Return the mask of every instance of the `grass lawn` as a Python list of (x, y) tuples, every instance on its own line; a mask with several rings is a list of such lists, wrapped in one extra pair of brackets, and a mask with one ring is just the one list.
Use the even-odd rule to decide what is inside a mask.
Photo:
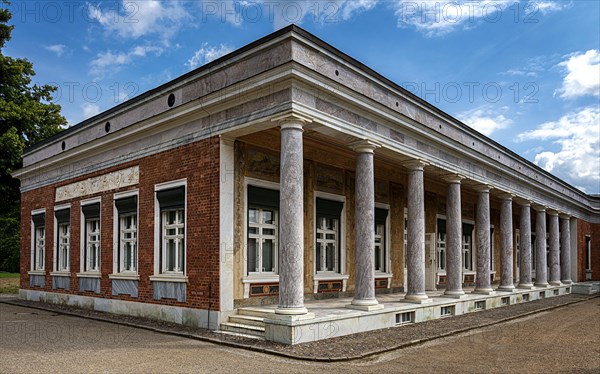
[(14, 294), (18, 293), (19, 287), (19, 273), (14, 273), (0, 272), (0, 293), (9, 293)]

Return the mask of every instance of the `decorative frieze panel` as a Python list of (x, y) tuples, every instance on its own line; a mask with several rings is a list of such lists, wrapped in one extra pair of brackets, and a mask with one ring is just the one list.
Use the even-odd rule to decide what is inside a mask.
[(277, 154), (252, 148), (249, 148), (247, 152), (247, 158), (246, 165), (248, 176), (260, 178), (266, 178), (273, 181), (278, 181), (280, 170), (280, 160)]
[(389, 193), (390, 195), (389, 183), (388, 181), (379, 179), (375, 179), (374, 185), (375, 191), (375, 201), (380, 202), (388, 203), (389, 201)]
[(344, 193), (344, 171), (341, 169), (326, 166), (318, 164), (316, 168), (316, 184), (319, 190), (335, 193), (342, 194)]
[(139, 166), (132, 167), (109, 173), (96, 177), (87, 179), (83, 181), (73, 183), (56, 188), (55, 201), (57, 202), (85, 196), (138, 184), (139, 182)]

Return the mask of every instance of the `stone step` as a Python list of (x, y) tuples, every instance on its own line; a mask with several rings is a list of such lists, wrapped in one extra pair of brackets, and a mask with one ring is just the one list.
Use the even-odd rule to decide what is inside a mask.
[(238, 311), (238, 315), (245, 315), (259, 317), (264, 318), (273, 317), (275, 313), (275, 309), (252, 308), (254, 307), (245, 307), (243, 308), (239, 308)]
[(241, 334), (257, 336), (257, 337), (264, 338), (265, 334), (265, 329), (264, 327), (248, 325), (241, 324), (237, 323), (225, 322), (221, 323), (220, 327), (222, 331)]
[(264, 317), (259, 317), (251, 315), (232, 315), (231, 317), (230, 315), (228, 322), (238, 324), (255, 326), (264, 327)]
[(247, 334), (243, 333), (226, 331), (224, 330), (218, 330), (217, 333), (234, 336), (247, 338), (252, 339), (261, 340), (265, 340), (264, 336), (260, 336)]

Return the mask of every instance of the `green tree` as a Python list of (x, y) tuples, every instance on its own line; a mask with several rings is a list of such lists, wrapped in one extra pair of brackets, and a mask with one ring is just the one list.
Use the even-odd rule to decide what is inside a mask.
[(19, 181), (11, 177), (11, 173), (22, 166), (22, 155), (25, 148), (34, 144), (61, 131), (66, 124), (66, 119), (60, 115), (60, 106), (51, 102), (56, 86), (32, 84), (32, 78), (35, 74), (32, 63), (24, 58), (14, 58), (4, 55), (3, 48), (10, 39), (14, 25), (8, 25), (12, 15), (7, 8), (8, 1), (2, 0), (2, 9), (0, 9), (0, 270), (11, 271), (19, 271), (20, 235), (20, 202)]

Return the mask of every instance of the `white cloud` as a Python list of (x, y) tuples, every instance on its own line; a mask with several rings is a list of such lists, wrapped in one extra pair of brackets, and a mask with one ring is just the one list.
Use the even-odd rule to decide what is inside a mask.
[(563, 80), (563, 85), (558, 91), (563, 98), (571, 99), (587, 95), (600, 96), (600, 54), (598, 50), (592, 49), (584, 53), (578, 52), (574, 54), (570, 55), (568, 59), (560, 63), (559, 66), (564, 67), (567, 73)]
[(518, 68), (514, 68), (510, 69), (502, 74), (506, 75), (528, 77), (537, 77), (541, 73), (547, 70), (548, 58), (545, 56), (539, 56), (535, 57), (526, 59), (524, 64)]
[(60, 57), (65, 53), (66, 49), (66, 45), (62, 44), (53, 44), (55, 45), (50, 45), (43, 47), (47, 50), (54, 53), (59, 57)]
[(546, 150), (537, 152), (533, 161), (539, 166), (578, 187), (589, 193), (600, 193), (600, 107), (586, 107), (564, 115), (559, 120), (541, 124), (536, 129), (519, 134), (517, 139), (521, 141), (529, 140), (550, 141), (560, 148), (556, 151)]
[[(483, 108), (479, 108), (458, 114), (457, 118), (475, 130), (486, 136), (489, 136), (496, 131), (508, 128), (512, 124), (512, 120), (497, 112), (495, 110)], [(509, 108), (503, 107), (503, 112)]]
[(302, 24), (306, 19), (319, 24), (336, 23), (351, 19), (355, 14), (373, 9), (380, 0), (307, 0), (285, 1), (253, 0), (224, 0), (220, 1), (204, 0), (201, 3), (203, 23), (207, 20), (218, 20), (238, 26), (244, 23), (253, 23), (266, 20), (273, 23), (274, 29), (279, 29), (290, 24)]
[(98, 105), (91, 103), (85, 103), (81, 105), (81, 106), (83, 117), (83, 119), (86, 119), (96, 115), (96, 114), (100, 113), (100, 109)]
[(482, 22), (497, 22), (502, 16), (510, 5), (514, 4), (514, 0), (486, 0), (476, 1), (454, 0), (423, 1), (405, 0), (399, 0), (394, 3), (394, 9), (397, 20), (398, 27), (409, 27), (414, 28), (423, 34), (427, 37), (436, 37), (443, 36), (463, 27), (466, 28), (472, 27)]
[(156, 0), (122, 0), (118, 4), (113, 3), (108, 7), (102, 7), (102, 2), (97, 5), (87, 3), (87, 15), (89, 19), (94, 20), (101, 24), (108, 32), (113, 33), (123, 38), (129, 38), (136, 39), (148, 35), (154, 34), (160, 36), (165, 43), (176, 33), (186, 20), (192, 18), (179, 2), (167, 2)]
[(144, 57), (149, 54), (153, 54), (158, 57), (163, 52), (163, 48), (155, 46), (135, 46), (128, 52), (117, 52), (107, 51), (98, 53), (95, 59), (90, 62), (90, 74), (101, 77), (108, 71), (113, 73), (119, 71), (122, 67), (133, 63), (135, 59)]
[(211, 46), (207, 44), (209, 43), (204, 43), (201, 48), (197, 50), (194, 54), (185, 64), (190, 70), (203, 65), (231, 52), (234, 48), (230, 46), (222, 44), (218, 46)]
[(544, 14), (556, 11), (560, 11), (572, 7), (572, 2), (562, 1), (537, 0), (536, 0), (529, 0), (527, 7), (523, 10), (532, 16), (536, 12), (540, 12)]

